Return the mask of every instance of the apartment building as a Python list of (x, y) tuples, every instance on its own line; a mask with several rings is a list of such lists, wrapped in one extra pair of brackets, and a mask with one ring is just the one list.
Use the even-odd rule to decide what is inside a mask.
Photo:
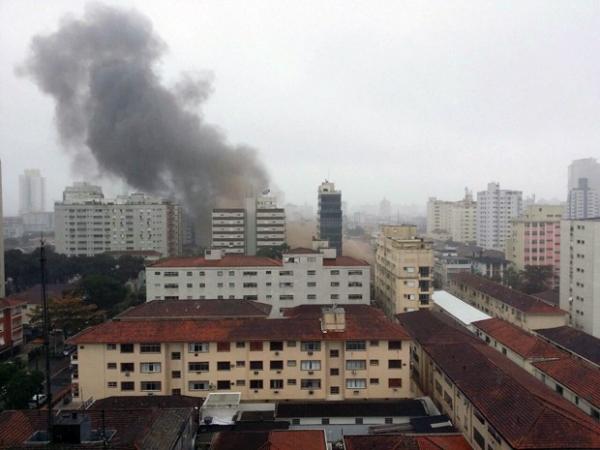
[(23, 174), (19, 175), (19, 215), (30, 213), (37, 213), (45, 211), (45, 178), (41, 176), (40, 171), (36, 169), (26, 169)]
[(415, 384), (414, 389), (430, 396), (441, 412), (447, 414), (452, 422), (462, 433), (473, 448), (498, 450), (511, 449), (571, 449), (600, 448), (600, 426), (596, 421), (496, 350), (491, 348), (468, 331), (453, 323), (452, 319), (432, 311), (421, 310), (397, 315), (397, 319), (412, 337), (411, 350), (412, 379)]
[(403, 327), (386, 318), (380, 310), (369, 306), (327, 307), (307, 305), (288, 310), (283, 318), (260, 318), (203, 320), (194, 318), (131, 320), (121, 317), (87, 329), (70, 339), (78, 348), (73, 364), (74, 400), (79, 401), (116, 396), (178, 394), (203, 397), (212, 391), (240, 391), (242, 400), (276, 401), (281, 400), (346, 400), (404, 398), (409, 397), (409, 339)]
[(502, 353), (508, 358), (596, 420), (600, 422), (600, 392), (597, 388), (600, 384), (600, 372), (598, 368), (562, 350), (539, 337), (501, 319), (493, 318), (472, 323), (477, 335), (491, 347)]
[(342, 195), (341, 191), (335, 189), (335, 184), (326, 180), (318, 187), (318, 217), (317, 230), (319, 239), (328, 241), (330, 248), (336, 248), (337, 254), (342, 255)]
[(526, 207), (522, 216), (516, 219), (512, 220), (510, 237), (506, 240), (506, 257), (518, 270), (522, 270), (527, 266), (552, 266), (553, 276), (551, 281), (552, 287), (558, 286), (560, 275), (560, 225), (564, 210), (564, 205), (550, 205), (534, 204)]
[(177, 204), (167, 200), (138, 193), (127, 196), (120, 196), (115, 199), (104, 199), (100, 188), (84, 183), (80, 183), (66, 189), (63, 195), (63, 201), (55, 203), (55, 236), (56, 252), (70, 256), (81, 255), (90, 256), (111, 251), (137, 251), (154, 250), (165, 256), (180, 255), (182, 246), (181, 207)]
[(457, 297), (493, 317), (501, 318), (526, 330), (534, 330), (562, 326), (567, 323), (568, 317), (567, 312), (555, 306), (549, 304), (535, 297), (510, 288), (486, 278), (470, 273), (460, 273), (451, 277), (447, 290)]
[(433, 290), (433, 255), (432, 242), (417, 236), (416, 226), (410, 225), (386, 225), (381, 227), (380, 234), (377, 243), (375, 270), (375, 296), (377, 301), (387, 314), (391, 316), (397, 313), (430, 307)]
[(447, 201), (439, 200), (434, 197), (430, 198), (427, 204), (427, 236), (434, 238), (447, 238), (457, 242), (475, 242), (477, 238), (476, 233), (476, 203), (473, 199), (470, 191), (466, 190), (464, 199), (457, 201)]
[(600, 218), (595, 219), (567, 220), (562, 222), (561, 231), (560, 287), (560, 307), (569, 313), (570, 326), (600, 338)]
[(487, 190), (478, 192), (477, 197), (476, 217), (477, 225), (477, 245), (484, 248), (505, 251), (506, 241), (511, 236), (511, 221), (521, 215), (522, 211), (522, 191), (500, 189), (499, 183), (492, 182), (488, 184)]
[(1, 315), (0, 328), (0, 355), (4, 356), (11, 355), (23, 344), (23, 309), (26, 303), (18, 299), (2, 298), (0, 301), (0, 311)]
[(570, 219), (583, 219), (596, 217), (600, 216), (600, 164), (593, 158), (586, 158), (584, 159), (574, 160), (569, 167), (568, 172), (568, 190), (567, 207), (565, 213), (565, 218)]
[(147, 301), (166, 299), (242, 299), (259, 301), (272, 305), (274, 316), (283, 308), (296, 306), (308, 303), (319, 304), (370, 304), (370, 266), (366, 261), (344, 256), (335, 256), (335, 250), (327, 250), (323, 253), (308, 249), (298, 248), (285, 253), (281, 260), (263, 257), (236, 255), (223, 255), (218, 251), (212, 251), (204, 257), (166, 259), (146, 268)]
[(261, 196), (246, 199), (245, 208), (224, 208), (214, 209), (212, 213), (212, 234), (211, 247), (229, 254), (244, 254), (252, 256), (263, 248), (278, 247), (283, 245), (286, 241), (286, 226), (285, 209), (277, 207), (276, 197), (268, 195), (265, 191)]

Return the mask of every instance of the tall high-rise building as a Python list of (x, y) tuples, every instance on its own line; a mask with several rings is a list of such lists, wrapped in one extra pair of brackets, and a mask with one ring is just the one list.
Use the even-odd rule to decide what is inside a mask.
[(387, 225), (381, 227), (380, 235), (377, 242), (375, 269), (375, 295), (376, 299), (387, 314), (391, 316), (405, 312), (431, 307), (431, 297), (433, 293), (433, 269), (434, 263), (432, 242), (421, 237), (417, 236), (417, 227), (413, 225)]
[(476, 203), (473, 199), (470, 191), (466, 189), (464, 199), (457, 201), (447, 201), (439, 200), (434, 197), (430, 198), (427, 205), (427, 235), (434, 238), (449, 238), (457, 242), (463, 242), (467, 243), (476, 241)]
[(45, 212), (45, 178), (42, 177), (39, 170), (35, 169), (27, 169), (19, 177), (19, 214), (22, 215), (29, 213)]
[(338, 255), (342, 255), (342, 195), (341, 191), (335, 190), (335, 184), (326, 180), (319, 186), (318, 193), (318, 233), (319, 239), (328, 241), (330, 248), (335, 248)]
[[(0, 298), (5, 297), (5, 278), (4, 255), (4, 238), (3, 221), (0, 221)], [(3, 217), (2, 190), (2, 173), (1, 160), (0, 162), (0, 217)]]
[(594, 219), (566, 220), (561, 221), (560, 291), (560, 307), (564, 310), (569, 312), (570, 323), (572, 326), (596, 337), (600, 337), (600, 218)]
[(506, 190), (500, 189), (499, 183), (492, 182), (488, 184), (487, 190), (478, 192), (477, 197), (477, 207), (476, 211), (477, 225), (477, 245), (487, 249), (492, 249), (501, 251), (505, 251), (506, 241), (511, 236), (511, 220), (516, 218), (522, 214), (522, 191)]
[(115, 199), (105, 199), (99, 187), (83, 183), (65, 189), (63, 201), (55, 203), (55, 236), (56, 252), (68, 255), (85, 255), (90, 256), (109, 251), (121, 252), (150, 250), (160, 253), (163, 257), (180, 255), (182, 248), (182, 211), (179, 205), (167, 200), (138, 193), (127, 196), (120, 196)]
[(560, 231), (561, 221), (564, 211), (564, 205), (552, 205), (534, 204), (525, 208), (523, 215), (512, 221), (511, 234), (506, 242), (505, 257), (514, 264), (518, 270), (522, 270), (527, 266), (552, 266), (553, 276), (551, 283), (553, 287), (558, 285), (560, 269)]
[(261, 196), (246, 199), (245, 208), (217, 208), (212, 211), (212, 248), (222, 250), (224, 253), (254, 255), (262, 248), (278, 247), (286, 243), (286, 225), (285, 210), (277, 206), (276, 198), (264, 192)]
[(568, 189), (567, 208), (565, 212), (565, 218), (576, 219), (582, 219), (600, 216), (600, 164), (593, 158), (587, 158), (573, 161), (569, 167), (568, 172)]

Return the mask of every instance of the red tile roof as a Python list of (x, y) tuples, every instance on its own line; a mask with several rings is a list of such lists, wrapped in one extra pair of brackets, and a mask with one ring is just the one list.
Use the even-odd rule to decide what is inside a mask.
[(593, 366), (579, 359), (572, 357), (569, 357), (557, 360), (543, 361), (532, 364), (537, 368), (548, 375), (573, 392), (581, 398), (586, 400), (597, 408), (600, 408), (600, 370)]
[(25, 301), (20, 299), (11, 297), (6, 297), (8, 298), (0, 298), (0, 310), (6, 309), (9, 308), (13, 308), (19, 306), (25, 305), (26, 303)]
[(225, 255), (220, 259), (207, 259), (203, 257), (192, 257), (170, 258), (160, 260), (150, 266), (157, 268), (166, 268), (175, 267), (179, 268), (194, 267), (273, 267), (282, 266), (282, 261), (276, 259), (265, 257), (237, 255)]
[(402, 326), (389, 320), (379, 309), (372, 308), (372, 314), (346, 314), (346, 331), (325, 333), (321, 331), (320, 317), (310, 315), (279, 319), (254, 318), (248, 319), (196, 320), (191, 319), (183, 320), (156, 319), (140, 320), (113, 320), (89, 328), (70, 338), (70, 342), (78, 344), (111, 343), (197, 342), (227, 342), (247, 340), (347, 340), (360, 339), (405, 340), (409, 337)]
[(532, 360), (554, 358), (563, 358), (568, 355), (559, 349), (543, 340), (508, 322), (498, 318), (493, 318), (474, 322), (471, 324), (526, 359)]
[(559, 314), (564, 315), (568, 313), (557, 307), (552, 306), (537, 298), (500, 284), (481, 276), (466, 272), (462, 272), (450, 276), (453, 282), (466, 285), (523, 312), (539, 314)]
[(344, 436), (344, 443), (347, 450), (471, 450), (472, 448), (462, 435), (453, 434), (425, 435), (390, 434), (392, 435), (364, 435)]
[[(41, 284), (37, 284), (23, 291), (16, 293), (10, 295), (7, 299), (21, 300), (28, 304), (41, 305)], [(48, 284), (46, 288), (48, 298), (60, 297), (67, 291), (73, 289), (74, 285), (64, 284)]]
[(335, 258), (323, 258), (323, 266), (337, 266), (344, 267), (349, 266), (347, 267), (356, 266), (369, 266), (368, 262), (364, 260), (351, 257), (347, 256), (338, 256)]
[[(497, 351), (472, 335), (459, 332), (432, 311), (417, 311), (398, 315), (398, 319), (441, 369), (502, 437), (515, 449), (542, 448), (600, 448), (600, 425), (576, 407)], [(451, 340), (444, 342), (443, 338), (450, 336)]]
[(254, 301), (238, 299), (207, 299), (205, 300), (153, 300), (131, 308), (120, 314), (118, 318), (123, 320), (136, 319), (160, 318), (165, 319), (185, 318), (190, 319), (209, 319), (213, 318), (220, 319), (227, 318), (268, 317), (273, 306), (271, 305)]
[[(301, 316), (306, 318), (309, 317), (321, 317), (323, 308), (331, 308), (332, 304), (312, 304), (308, 305), (300, 305), (293, 307), (283, 308), (282, 313), (284, 317), (296, 317)], [(374, 309), (372, 306), (363, 304), (351, 305), (344, 304), (339, 306), (348, 314), (354, 315), (367, 314), (374, 314)], [(377, 314), (380, 312), (377, 309)]]
[(536, 330), (537, 334), (558, 346), (578, 355), (599, 366), (600, 366), (600, 339), (569, 326), (564, 326), (553, 328), (540, 330)]
[(211, 444), (211, 449), (216, 450), (327, 450), (327, 445), (325, 439), (325, 435), (323, 430), (274, 430), (272, 431), (225, 431), (216, 433), (213, 438)]
[(283, 253), (286, 254), (318, 254), (321, 252), (308, 248), (302, 247), (298, 247), (287, 251)]

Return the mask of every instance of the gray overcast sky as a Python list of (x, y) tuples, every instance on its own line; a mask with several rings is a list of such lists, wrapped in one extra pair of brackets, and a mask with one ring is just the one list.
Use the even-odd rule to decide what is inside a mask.
[[(182, 71), (212, 71), (215, 91), (203, 107), (203, 117), (223, 130), (233, 143), (245, 143), (258, 148), (276, 186), (285, 193), (286, 201), (316, 203), (316, 187), (326, 176), (336, 182), (349, 206), (378, 201), (385, 196), (395, 203), (424, 203), (429, 195), (451, 199), (460, 197), (465, 186), (479, 191), (492, 179), (507, 187), (545, 198), (566, 197), (566, 170), (571, 159), (598, 155), (600, 137), (600, 1), (402, 2), (300, 1), (139, 1), (103, 2), (134, 8), (149, 18), (169, 49), (159, 69), (166, 84), (172, 84)], [(53, 122), (53, 103), (29, 79), (16, 77), (14, 67), (25, 59), (32, 35), (55, 31), (63, 15), (81, 16), (86, 2), (77, 1), (1, 0), (0, 5), (0, 156), (3, 166), (5, 214), (16, 213), (18, 175), (26, 168), (40, 168), (47, 179), (50, 200), (59, 199), (63, 186), (80, 178), (59, 145)], [(112, 181), (103, 183), (108, 192), (120, 191)]]

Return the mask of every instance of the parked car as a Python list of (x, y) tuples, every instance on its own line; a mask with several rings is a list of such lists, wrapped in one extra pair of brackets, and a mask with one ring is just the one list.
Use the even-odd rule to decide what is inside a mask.
[(66, 356), (64, 357), (69, 356), (76, 351), (77, 347), (73, 345), (67, 345), (69, 346), (65, 346), (63, 350), (63, 355)]
[(41, 393), (39, 394), (35, 394), (29, 402), (29, 405), (30, 409), (34, 409), (44, 404), (47, 400), (47, 395), (45, 394)]

